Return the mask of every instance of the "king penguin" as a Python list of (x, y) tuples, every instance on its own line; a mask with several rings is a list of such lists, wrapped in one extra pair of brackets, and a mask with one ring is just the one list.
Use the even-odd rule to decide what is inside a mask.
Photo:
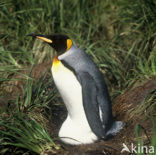
[(60, 34), (47, 35), (35, 34), (30, 34), (30, 36), (40, 39), (49, 44), (57, 52), (57, 56), (54, 58), (51, 70), (54, 81), (55, 84), (65, 104), (68, 114), (66, 119), (63, 123), (59, 131), (58, 135), (61, 140), (62, 141), (67, 144), (76, 145), (93, 143), (96, 141), (101, 139), (106, 140), (111, 137), (117, 134), (123, 127), (123, 122), (115, 120), (112, 115), (112, 110), (109, 93), (102, 73), (101, 73), (96, 65), (89, 56), (86, 52), (76, 46), (73, 42), (68, 36)]

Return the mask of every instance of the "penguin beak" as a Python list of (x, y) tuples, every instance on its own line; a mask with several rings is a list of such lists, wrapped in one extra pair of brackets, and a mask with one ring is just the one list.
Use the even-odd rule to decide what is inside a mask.
[(29, 34), (26, 36), (31, 36), (42, 40), (46, 42), (51, 44), (52, 42), (52, 40), (48, 38), (48, 35), (35, 34), (31, 33), (33, 34)]

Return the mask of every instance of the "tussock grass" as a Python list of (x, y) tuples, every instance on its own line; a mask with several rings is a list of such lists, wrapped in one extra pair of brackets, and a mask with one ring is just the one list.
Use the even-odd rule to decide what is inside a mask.
[[(2, 147), (1, 152), (2, 153), (7, 153), (9, 152), (9, 148), (8, 146), (14, 146), (17, 148), (24, 148), (28, 151), (31, 151), (37, 153), (45, 152), (46, 151), (52, 149), (52, 147), (55, 147), (55, 145), (53, 141), (46, 130), (45, 130), (42, 125), (33, 118), (31, 117), (25, 116), (22, 114), (18, 114), (17, 116), (15, 115), (9, 118), (2, 118), (0, 121), (0, 128), (2, 128), (0, 131), (1, 137), (0, 135), (1, 142), (0, 146)], [(5, 145), (6, 147), (7, 145), (8, 149), (6, 149)]]
[(46, 129), (46, 123), (45, 118), (43, 115), (44, 111), (42, 111), (49, 107), (48, 106), (49, 102), (57, 97), (56, 95), (57, 95), (54, 88), (50, 88), (49, 86), (52, 82), (52, 79), (46, 79), (43, 77), (42, 79), (38, 80), (38, 82), (34, 84), (32, 78), (28, 78), (26, 81), (26, 85), (23, 89), (22, 96), (21, 95), (16, 98), (13, 103), (10, 104), (5, 110), (1, 110), (0, 113), (0, 137), (1, 145), (0, 143), (1, 148), (0, 152), (3, 154), (12, 153), (12, 148), (10, 148), (10, 146), (14, 146), (18, 153), (18, 148), (22, 148), (21, 152), (23, 153), (26, 151), (29, 155), (29, 153), (34, 152), (38, 154), (45, 153), (46, 151), (51, 152), (55, 149), (59, 148), (53, 141)]

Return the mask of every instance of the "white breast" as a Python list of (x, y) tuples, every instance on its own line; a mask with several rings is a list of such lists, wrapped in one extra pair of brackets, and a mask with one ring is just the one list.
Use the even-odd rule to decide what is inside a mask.
[[(91, 130), (86, 117), (83, 106), (82, 97), (82, 90), (81, 86), (73, 72), (68, 69), (60, 62), (62, 64), (59, 64), (59, 68), (56, 69), (54, 65), (52, 68), (52, 73), (54, 81), (59, 92), (61, 96), (62, 97), (68, 111), (68, 116), (64, 123), (63, 124), (59, 132), (59, 136), (63, 142), (64, 141), (65, 143), (76, 144), (80, 144), (91, 143), (98, 139), (97, 138), (96, 136)], [(67, 138), (62, 138), (65, 137)]]

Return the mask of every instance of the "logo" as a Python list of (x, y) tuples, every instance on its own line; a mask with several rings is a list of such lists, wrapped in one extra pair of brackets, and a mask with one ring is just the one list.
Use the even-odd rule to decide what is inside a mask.
[(154, 154), (155, 153), (155, 149), (154, 146), (143, 146), (139, 144), (136, 146), (132, 143), (131, 143), (130, 147), (126, 147), (128, 146), (124, 143), (123, 144), (123, 150), (122, 148), (121, 153), (125, 152), (134, 153), (153, 153)]
[(126, 152), (130, 152), (129, 148), (124, 144), (126, 143), (123, 143), (123, 150), (122, 148), (121, 153)]

